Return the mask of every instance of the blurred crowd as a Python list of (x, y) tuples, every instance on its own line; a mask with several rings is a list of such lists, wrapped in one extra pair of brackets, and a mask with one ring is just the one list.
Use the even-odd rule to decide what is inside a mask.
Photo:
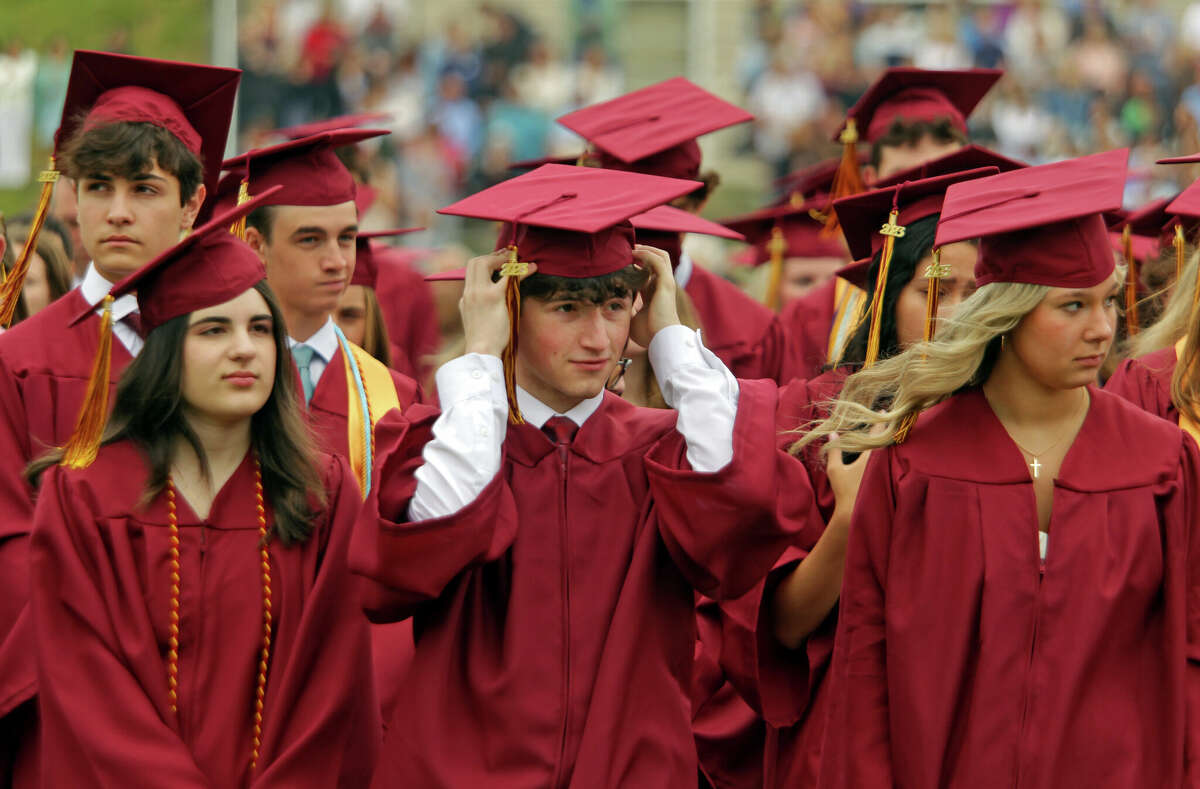
[[(735, 60), (740, 96), (727, 96), (758, 116), (732, 154), (760, 159), (767, 167), (749, 170), (775, 177), (838, 152), (831, 139), (846, 109), (885, 66), (909, 64), (926, 68), (1003, 67), (1007, 75), (972, 117), (971, 137), (1015, 158), (1036, 163), (1127, 145), (1134, 149), (1127, 203), (1132, 206), (1175, 191), (1196, 173), (1150, 166), (1159, 156), (1200, 151), (1200, 3), (1151, 0), (935, 4), (846, 3), (841, 0), (750, 0), (745, 5), (744, 35)], [(256, 0), (244, 7), (239, 32), (240, 65), (245, 71), (239, 96), (240, 150), (270, 141), (271, 129), (351, 112), (386, 112), (392, 135), (376, 146), (367, 167), (381, 194), (372, 226), (429, 225), (432, 231), (419, 241), (433, 246), (455, 241), (461, 229), (453, 222), (431, 217), (435, 208), (511, 175), (511, 162), (580, 153), (583, 143), (553, 121), (558, 115), (671, 75), (634, 80), (622, 68), (611, 3), (574, 1), (572, 34), (549, 40), (514, 5), (481, 4), (469, 25), (453, 20), (436, 36), (414, 36), (405, 4), (357, 0)], [(34, 177), (38, 157), (50, 144), (65, 90), (70, 50), (64, 39), (37, 53), (13, 39), (0, 57), (0, 188), (20, 188)], [(766, 183), (753, 185), (761, 195), (771, 191)]]

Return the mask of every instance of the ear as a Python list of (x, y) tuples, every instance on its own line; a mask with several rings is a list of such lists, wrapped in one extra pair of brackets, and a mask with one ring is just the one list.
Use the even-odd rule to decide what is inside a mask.
[(267, 260), (267, 241), (259, 229), (248, 225), (245, 231), (245, 241), (259, 256), (265, 264)]
[(871, 164), (864, 164), (860, 170), (864, 184), (869, 187), (873, 183), (878, 180), (878, 172), (875, 166)]
[(204, 202), (206, 195), (206, 188), (204, 184), (200, 184), (193, 195), (184, 203), (181, 219), (181, 230), (188, 230), (192, 228), (200, 209)]

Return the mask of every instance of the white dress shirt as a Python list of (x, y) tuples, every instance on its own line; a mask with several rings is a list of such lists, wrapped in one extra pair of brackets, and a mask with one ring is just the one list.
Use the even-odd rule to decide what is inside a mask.
[[(130, 315), (139, 311), (136, 297), (133, 293), (120, 296), (112, 302), (112, 333), (132, 356), (136, 357), (145, 343), (142, 337), (130, 326), (122, 321)], [(114, 285), (97, 272), (94, 263), (90, 263), (79, 286), (81, 294), (88, 303), (96, 308), (96, 312), (99, 316), (103, 311), (101, 304)]]
[(686, 288), (694, 269), (695, 263), (686, 251), (681, 251), (680, 255), (679, 262), (674, 271), (674, 278), (678, 288)]
[[(417, 484), (409, 509), (409, 520), (415, 522), (450, 516), (473, 502), (500, 470), (503, 444), (506, 434), (508, 408), (502, 364), (498, 357), (472, 353), (447, 362), (437, 371), (436, 378), (442, 413), (432, 427), (433, 437), (423, 448), (424, 463), (415, 473)], [(694, 471), (711, 474), (724, 468), (733, 459), (733, 433), (739, 393), (738, 382), (718, 358), (704, 347), (699, 332), (678, 324), (659, 331), (649, 344), (649, 358), (665, 400), (678, 412), (676, 429), (684, 436), (688, 459)], [(516, 393), (521, 413), (528, 423), (540, 428), (553, 416), (565, 416), (580, 426), (601, 406), (604, 392), (579, 403), (565, 414), (559, 414), (518, 386)]]
[(306, 340), (298, 341), (289, 336), (288, 341), (289, 349), (297, 345), (305, 345), (314, 349), (314, 354), (309, 366), (309, 374), (314, 390), (318, 384), (322, 374), (338, 350), (339, 342), (331, 316), (320, 329)]

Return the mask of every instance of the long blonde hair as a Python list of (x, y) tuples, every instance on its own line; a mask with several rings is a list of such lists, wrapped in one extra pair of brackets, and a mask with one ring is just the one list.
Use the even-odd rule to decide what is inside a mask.
[(828, 417), (802, 436), (790, 449), (794, 452), (837, 431), (839, 438), (825, 447), (827, 452), (834, 448), (854, 453), (892, 445), (899, 435), (922, 412), (966, 387), (984, 382), (1000, 349), (1001, 338), (1039, 304), (1050, 290), (1049, 286), (1011, 283), (991, 283), (981, 287), (958, 307), (952, 316), (940, 322), (934, 340), (916, 343), (900, 353), (853, 374), (847, 380)]

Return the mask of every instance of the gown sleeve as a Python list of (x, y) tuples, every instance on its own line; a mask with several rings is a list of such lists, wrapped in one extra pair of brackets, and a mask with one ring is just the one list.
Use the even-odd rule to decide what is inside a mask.
[(33, 491), (23, 478), (24, 467), (31, 458), (24, 406), (16, 382), (16, 377), (0, 359), (0, 719), (34, 695), (36, 683), (32, 628), (28, 608), (29, 572), (29, 539), (33, 514)]
[(1182, 489), (1185, 495), (1184, 521), (1187, 537), (1186, 598), (1186, 643), (1187, 661), (1185, 680), (1187, 718), (1185, 724), (1185, 785), (1194, 789), (1200, 786), (1200, 531), (1196, 526), (1200, 511), (1200, 452), (1194, 441), (1184, 440), (1180, 472)]
[(719, 601), (743, 595), (767, 575), (777, 558), (817, 516), (813, 496), (803, 465), (795, 458), (775, 448), (775, 384), (769, 380), (741, 381), (733, 439), (733, 460), (716, 473), (697, 473), (687, 464), (685, 439), (674, 430), (658, 441), (646, 455), (647, 471), (661, 537), (677, 566), (699, 592)]
[(349, 563), (353, 572), (363, 577), (363, 606), (372, 622), (395, 622), (413, 615), (422, 603), (437, 599), (452, 580), (467, 569), (499, 558), (508, 550), (516, 536), (517, 520), (514, 497), (502, 474), (497, 473), (478, 496), (464, 508), (448, 516), (411, 523), (408, 515), (409, 505), (417, 485), (416, 470), (423, 465), (422, 448), (432, 437), (432, 427), (438, 416), (438, 410), (416, 404), (405, 413), (392, 411), (377, 424), (376, 441), (380, 451), (376, 484), (365, 502), (351, 539)]
[[(89, 495), (74, 488), (63, 470), (55, 467), (46, 472), (39, 497), (31, 546), (31, 607), (35, 625), (42, 741), (48, 744), (41, 764), (45, 786), (126, 786), (135, 774), (142, 788), (182, 789), (207, 786), (207, 780), (172, 724), (167, 722), (166, 674), (160, 676), (161, 689), (151, 689), (120, 647), (104, 589), (113, 587), (111, 570)], [(153, 633), (145, 634), (153, 645)]]
[(261, 756), (263, 767), (251, 785), (256, 789), (292, 787), (358, 787), (368, 785), (378, 756), (381, 734), (377, 698), (373, 682), (369, 626), (361, 611), (356, 582), (346, 566), (349, 541), (361, 503), (357, 484), (345, 459), (338, 456), (328, 470), (326, 487), (328, 498), (325, 549), (312, 589), (306, 598), (295, 641), (278, 683), (272, 683), (264, 712), (265, 724)]
[(1169, 385), (1165, 390), (1160, 379), (1140, 359), (1127, 359), (1122, 361), (1104, 386), (1104, 390), (1119, 396), (1150, 413), (1165, 418), (1171, 418), (1171, 412), (1175, 410), (1170, 399)]
[(852, 517), (842, 591), (839, 602), (838, 625), (830, 674), (832, 700), (822, 754), (823, 770), (820, 787), (893, 786), (886, 662), (885, 593), (892, 521), (896, 508), (891, 476), (892, 449), (872, 454), (860, 488), (874, 495), (859, 497)]

